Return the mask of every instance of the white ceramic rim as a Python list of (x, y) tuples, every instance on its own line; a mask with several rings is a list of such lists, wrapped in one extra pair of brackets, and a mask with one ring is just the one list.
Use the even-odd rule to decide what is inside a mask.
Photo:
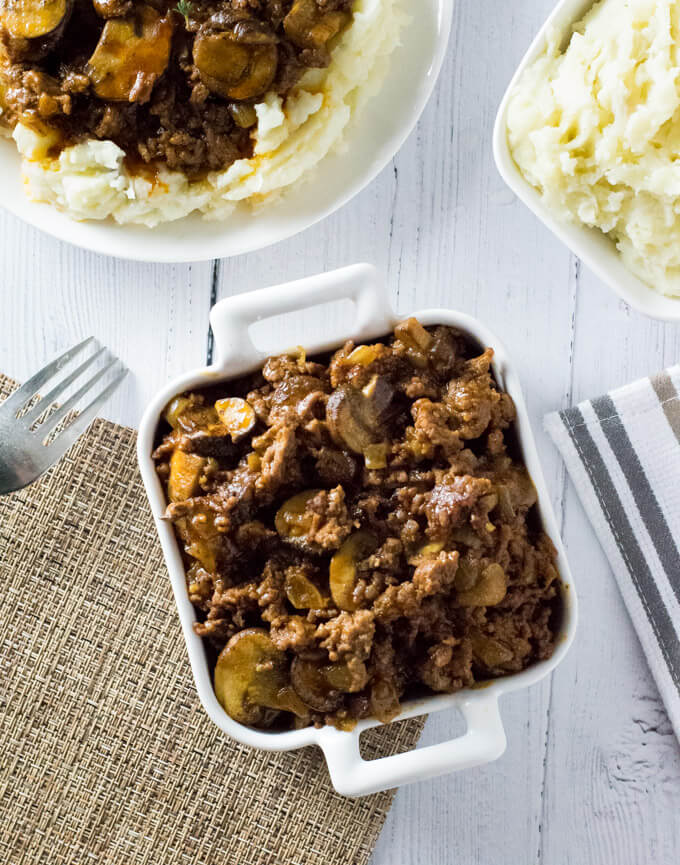
[(576, 255), (603, 281), (629, 305), (640, 313), (655, 319), (674, 321), (680, 321), (680, 298), (668, 297), (653, 290), (626, 268), (613, 242), (599, 230), (560, 220), (544, 203), (538, 191), (526, 181), (511, 155), (507, 139), (507, 112), (511, 92), (523, 72), (546, 48), (549, 32), (558, 32), (565, 38), (573, 26), (597, 0), (560, 0), (551, 14), (539, 31), (515, 72), (501, 102), (496, 118), (493, 134), (493, 153), (498, 170), (506, 183), (519, 199)]
[[(223, 223), (205, 220), (196, 214), (149, 229), (138, 225), (118, 225), (111, 219), (100, 221), (76, 221), (50, 205), (31, 201), (25, 196), (20, 179), (20, 160), (13, 140), (0, 137), (0, 185), (4, 190), (0, 205), (24, 221), (58, 239), (100, 254), (145, 262), (176, 263), (210, 260), (243, 254), (265, 248), (300, 233), (333, 213), (364, 189), (385, 167), (401, 147), (415, 126), (433, 91), (446, 53), (452, 22), (454, 0), (428, 0), (429, 17), (417, 26), (411, 26), (390, 58), (390, 68), (380, 93), (373, 97), (346, 135), (343, 148), (327, 155), (312, 172), (293, 185), (267, 209), (233, 215)], [(381, 93), (391, 94), (396, 101), (402, 93), (402, 103), (381, 101)], [(410, 65), (417, 70), (411, 78)]]
[(538, 508), (545, 528), (555, 544), (564, 587), (564, 618), (554, 656), (522, 672), (453, 694), (429, 697), (407, 703), (397, 720), (455, 707), (461, 711), (467, 723), (467, 733), (450, 741), (373, 761), (363, 761), (359, 751), (359, 735), (380, 722), (363, 720), (349, 733), (329, 727), (280, 732), (264, 732), (244, 726), (230, 718), (216, 699), (202, 640), (193, 632), (195, 614), (186, 590), (184, 567), (172, 525), (161, 518), (167, 503), (151, 457), (155, 435), (162, 410), (172, 397), (186, 389), (229, 380), (259, 368), (267, 354), (285, 349), (285, 340), (263, 353), (250, 340), (249, 327), (258, 320), (345, 298), (355, 301), (356, 320), (344, 337), (328, 342), (317, 340), (306, 346), (310, 354), (335, 349), (348, 338), (359, 340), (387, 335), (401, 318), (393, 313), (385, 283), (372, 265), (357, 265), (221, 300), (209, 315), (217, 350), (215, 364), (185, 373), (167, 384), (154, 398), (142, 418), (138, 440), (138, 461), (168, 568), (199, 697), (209, 716), (223, 731), (243, 744), (277, 752), (315, 744), (323, 749), (334, 788), (343, 795), (359, 796), (488, 762), (501, 756), (507, 744), (497, 702), (501, 695), (535, 683), (551, 672), (564, 656), (575, 634), (577, 611), (572, 579), (540, 464), (519, 382), (501, 342), (481, 323), (467, 315), (447, 309), (418, 310), (413, 313), (424, 325), (442, 323), (460, 328), (482, 344), (495, 347), (494, 372), (501, 386), (513, 397), (516, 407), (518, 440), (538, 493)]

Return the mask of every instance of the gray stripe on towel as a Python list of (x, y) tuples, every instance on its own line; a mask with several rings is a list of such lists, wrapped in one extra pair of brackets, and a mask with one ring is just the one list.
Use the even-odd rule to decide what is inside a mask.
[(624, 561), (651, 626), (676, 688), (680, 691), (680, 643), (677, 639), (673, 625), (622, 505), (602, 457), (578, 408), (573, 408), (561, 413), (563, 423), (571, 438), (577, 453), (586, 470), (603, 514)]
[(606, 395), (596, 399), (591, 402), (605, 436), (620, 467), (674, 593), (680, 602), (680, 554), (668, 524), (637, 454), (610, 395)]
[(677, 440), (680, 442), (680, 401), (675, 386), (668, 372), (665, 370), (659, 374), (650, 378), (650, 382), (661, 404), (662, 409)]

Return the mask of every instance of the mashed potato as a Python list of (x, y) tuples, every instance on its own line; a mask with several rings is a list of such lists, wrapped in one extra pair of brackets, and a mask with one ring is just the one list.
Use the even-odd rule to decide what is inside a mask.
[(555, 33), (545, 53), (525, 71), (512, 95), (507, 113), (508, 139), (513, 158), (527, 180), (541, 192), (546, 204), (559, 216), (601, 229), (614, 240), (627, 267), (654, 289), (670, 295), (680, 295), (680, 45), (680, 0), (603, 0), (595, 5), (577, 26), (564, 52)]
[(197, 209), (210, 219), (222, 219), (241, 202), (258, 203), (297, 181), (340, 143), (350, 121), (379, 89), (387, 72), (389, 56), (399, 43), (401, 29), (408, 20), (396, 0), (356, 0), (352, 23), (338, 40), (328, 69), (309, 70), (285, 100), (271, 93), (256, 109), (258, 119), (253, 158), (237, 160), (226, 170), (209, 174), (205, 180), (190, 182), (183, 173), (161, 168), (156, 177), (131, 176), (124, 165), (124, 153), (114, 142), (91, 140), (63, 149), (57, 158), (47, 156), (54, 140), (19, 123), (12, 134), (22, 157), (23, 177), (30, 198), (53, 203), (77, 219), (104, 219), (110, 216), (120, 223), (140, 223), (150, 226), (180, 218)]

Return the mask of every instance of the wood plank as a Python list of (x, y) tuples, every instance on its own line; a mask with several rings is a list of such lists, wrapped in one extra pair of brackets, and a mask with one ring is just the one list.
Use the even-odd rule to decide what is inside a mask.
[[(680, 846), (680, 751), (613, 576), (571, 485), (566, 504), (565, 538), (580, 602), (580, 626), (575, 644), (562, 667), (555, 672), (551, 706), (542, 838), (542, 862), (579, 863), (677, 863)], [(573, 380), (574, 401), (591, 397), (677, 362), (680, 350), (680, 331), (671, 324), (652, 321), (632, 311), (584, 267), (579, 276)]]
[(61, 351), (89, 335), (95, 335), (127, 364), (131, 373), (103, 410), (103, 416), (135, 427), (150, 397), (168, 378), (205, 361), (212, 264), (182, 265), (147, 265), (98, 256), (49, 238), (2, 211), (0, 217), (3, 254), (3, 278), (0, 290), (3, 314), (0, 318), (0, 370), (22, 380)]

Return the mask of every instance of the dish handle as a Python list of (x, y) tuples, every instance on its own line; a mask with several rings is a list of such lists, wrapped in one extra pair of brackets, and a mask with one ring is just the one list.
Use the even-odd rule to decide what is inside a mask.
[(368, 761), (362, 759), (359, 748), (359, 732), (343, 732), (329, 726), (321, 731), (318, 742), (324, 753), (333, 785), (337, 792), (346, 796), (357, 797), (484, 764), (499, 758), (506, 749), (506, 737), (499, 709), (497, 696), (480, 694), (465, 699), (459, 706), (467, 725), (467, 731), (457, 738), (419, 749)]
[(249, 331), (251, 324), (271, 317), (338, 300), (347, 299), (354, 301), (357, 315), (351, 332), (357, 339), (368, 338), (390, 330), (395, 322), (386, 285), (375, 267), (364, 262), (350, 266), (287, 283), (241, 294), (221, 300), (211, 309), (210, 322), (214, 335), (216, 351), (216, 366), (223, 367), (236, 360), (261, 356), (261, 352), (253, 344)]

